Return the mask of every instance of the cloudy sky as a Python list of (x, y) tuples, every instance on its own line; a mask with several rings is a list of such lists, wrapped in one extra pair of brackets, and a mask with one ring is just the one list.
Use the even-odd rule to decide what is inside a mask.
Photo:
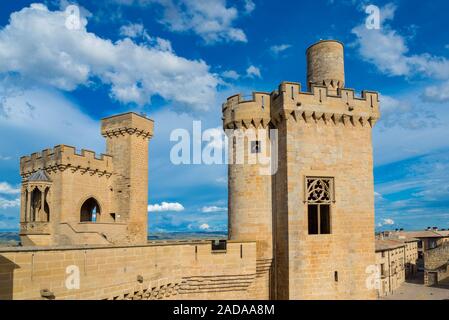
[[(221, 103), (230, 95), (240, 92), (247, 95), (254, 91), (273, 91), (282, 80), (306, 83), (305, 48), (321, 39), (338, 39), (346, 44), (346, 85), (359, 91), (363, 89), (381, 91), (383, 117), (374, 130), (376, 197), (376, 224), (381, 228), (421, 229), (428, 226), (449, 227), (449, 127), (449, 33), (445, 32), (449, 6), (445, 0), (422, 1), (412, 0), (395, 1), (319, 0), (315, 1), (225, 0), (107, 0), (73, 2), (56, 0), (39, 1), (3, 0), (0, 6), (0, 229), (17, 229), (19, 210), (19, 156), (63, 143), (104, 153), (104, 142), (99, 133), (99, 121), (102, 117), (131, 110), (147, 114), (156, 121), (155, 135), (150, 144), (149, 209), (150, 231), (222, 231), (227, 229), (227, 189), (225, 165), (175, 165), (170, 162), (170, 151), (174, 144), (169, 138), (173, 129), (182, 128), (192, 131), (193, 121), (201, 121), (202, 128), (216, 134), (221, 125)], [(380, 10), (380, 28), (366, 28), (367, 5), (376, 5)]]

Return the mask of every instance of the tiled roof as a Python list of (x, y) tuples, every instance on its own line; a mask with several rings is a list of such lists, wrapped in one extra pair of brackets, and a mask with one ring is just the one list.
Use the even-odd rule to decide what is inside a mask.
[(444, 237), (449, 237), (449, 230), (446, 230), (442, 231), (436, 231), (436, 232)]
[(389, 239), (376, 239), (375, 242), (375, 248), (376, 252), (390, 250), (398, 248), (406, 246), (405, 245), (404, 241)]
[(43, 170), (39, 170), (35, 172), (28, 178), (28, 181), (35, 181), (33, 182), (42, 181), (49, 182), (51, 181), (47, 175)]
[(397, 232), (398, 237), (399, 236), (402, 236), (406, 238), (440, 238), (443, 236), (442, 235), (435, 231), (429, 231), (425, 230), (427, 231), (403, 231)]

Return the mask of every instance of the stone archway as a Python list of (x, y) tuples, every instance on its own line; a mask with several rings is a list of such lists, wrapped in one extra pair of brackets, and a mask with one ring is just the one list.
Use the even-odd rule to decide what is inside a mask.
[(80, 222), (95, 222), (99, 219), (98, 218), (101, 213), (101, 208), (98, 201), (95, 198), (91, 197), (84, 201), (84, 202), (81, 207), (80, 212)]

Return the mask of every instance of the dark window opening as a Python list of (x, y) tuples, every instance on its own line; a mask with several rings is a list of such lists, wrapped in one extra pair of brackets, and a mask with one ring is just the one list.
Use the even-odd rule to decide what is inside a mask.
[(329, 234), (331, 233), (330, 226), (330, 206), (328, 205), (320, 205), (319, 209), (320, 217), (320, 234)]
[(308, 227), (308, 231), (310, 235), (327, 234), (331, 234), (331, 203), (335, 202), (334, 199), (334, 182), (333, 178), (327, 177), (306, 177), (305, 182), (305, 198), (304, 202), (307, 203)]
[(50, 220), (50, 208), (48, 203), (49, 193), (49, 188), (46, 188), (45, 192), (44, 201), (44, 221), (49, 222)]
[(80, 221), (83, 222), (96, 222), (100, 213), (100, 207), (97, 201), (93, 198), (89, 198), (89, 199), (85, 201), (81, 208), (80, 217)]
[(309, 234), (314, 235), (319, 234), (318, 229), (318, 205), (308, 205), (308, 224)]
[(252, 141), (251, 144), (251, 153), (261, 153), (261, 148), (260, 141)]
[(31, 221), (34, 222), (39, 220), (39, 213), (41, 209), (41, 204), (42, 196), (40, 190), (37, 188), (36, 188), (32, 191), (31, 196)]
[(308, 229), (310, 235), (325, 234), (331, 234), (331, 224), (330, 209), (330, 205), (322, 204), (308, 204)]
[(226, 251), (227, 249), (227, 241), (225, 240), (213, 240), (212, 243), (212, 251)]
[(338, 282), (338, 271), (335, 271), (334, 274), (334, 278), (335, 282)]

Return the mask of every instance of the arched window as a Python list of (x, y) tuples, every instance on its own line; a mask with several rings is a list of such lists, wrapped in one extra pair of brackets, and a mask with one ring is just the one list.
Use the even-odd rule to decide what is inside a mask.
[(42, 208), (41, 203), (42, 197), (41, 192), (37, 187), (32, 191), (31, 196), (31, 219), (29, 219), (33, 222), (38, 221), (39, 215), (41, 208)]
[(83, 222), (96, 222), (99, 214), (101, 213), (100, 207), (97, 201), (93, 198), (90, 198), (85, 201), (81, 207), (80, 214), (80, 221)]
[(331, 203), (334, 202), (334, 182), (333, 178), (315, 177), (306, 177), (306, 181), (305, 188), (306, 192), (305, 197), (305, 203), (307, 204), (308, 218), (308, 230), (310, 235), (327, 234), (331, 234)]
[(50, 212), (49, 199), (49, 195), (50, 189), (48, 186), (45, 190), (44, 199), (44, 210), (43, 221), (48, 222), (50, 221)]

